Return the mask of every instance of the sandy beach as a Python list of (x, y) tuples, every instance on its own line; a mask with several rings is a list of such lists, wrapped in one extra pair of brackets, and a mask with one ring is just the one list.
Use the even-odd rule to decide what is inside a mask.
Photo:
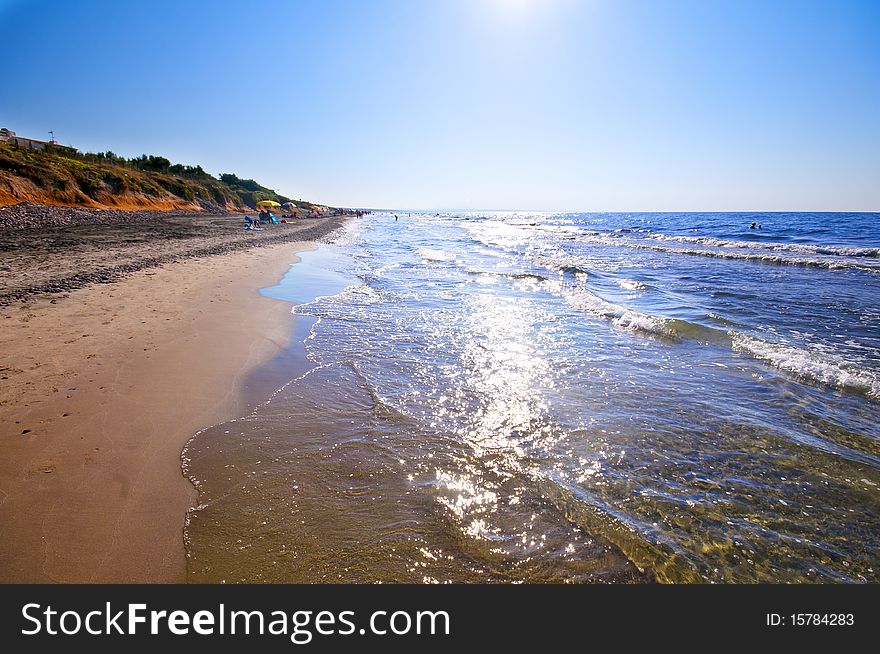
[[(184, 582), (185, 561), (182, 531), (185, 514), (196, 494), (180, 470), (180, 453), (187, 440), (198, 430), (242, 413), (243, 377), (286, 345), (291, 330), (290, 304), (260, 296), (258, 289), (276, 282), (296, 259), (295, 253), (313, 245), (308, 241), (278, 243), (206, 257), (181, 256), (161, 266), (151, 265), (125, 274), (112, 283), (91, 284), (63, 295), (30, 294), (1, 308), (0, 348), (2, 352), (0, 414), (4, 456), (0, 462), (0, 582)], [(100, 277), (101, 265), (81, 252), (77, 255), (84, 268), (92, 267)], [(10, 256), (44, 256), (21, 248)], [(320, 231), (327, 232), (339, 222), (324, 222)], [(68, 255), (62, 265), (70, 266), (76, 259)]]

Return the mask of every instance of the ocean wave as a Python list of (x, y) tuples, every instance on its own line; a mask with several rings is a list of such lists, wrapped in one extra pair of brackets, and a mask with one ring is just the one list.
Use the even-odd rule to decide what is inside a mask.
[(533, 273), (518, 273), (494, 271), (488, 271), (476, 269), (469, 269), (465, 272), (469, 275), (481, 276), (481, 275), (518, 280), (532, 280), (540, 282), (546, 281), (547, 277)]
[(736, 322), (717, 313), (713, 312), (709, 312), (706, 316), (710, 319), (721, 324), (729, 326), (733, 326), (737, 324)]
[(697, 557), (679, 545), (674, 540), (633, 515), (621, 510), (585, 488), (566, 482), (556, 474), (532, 477), (541, 497), (557, 508), (566, 518), (589, 533), (596, 534), (612, 543), (621, 550), (628, 559), (641, 569), (649, 569), (660, 581), (668, 583), (698, 583), (706, 580), (706, 575)]
[(589, 270), (581, 259), (566, 254), (562, 252), (556, 252), (552, 254), (542, 254), (530, 257), (531, 263), (542, 268), (559, 273), (572, 275), (583, 280), (587, 279), (590, 274)]
[(649, 288), (649, 286), (643, 283), (636, 280), (622, 279), (618, 279), (617, 284), (622, 288), (626, 290), (634, 291), (641, 290), (645, 290)]
[(776, 368), (800, 377), (838, 387), (861, 390), (873, 398), (880, 399), (880, 379), (875, 372), (864, 369), (836, 354), (825, 352), (813, 352), (788, 344), (768, 342), (762, 339), (731, 331), (732, 349), (769, 363)]
[(723, 346), (770, 364), (775, 368), (802, 379), (840, 388), (860, 391), (875, 399), (880, 399), (880, 377), (876, 372), (868, 370), (834, 352), (814, 351), (788, 344), (771, 342), (733, 330), (724, 330), (694, 323), (689, 321), (658, 316), (637, 311), (608, 301), (585, 288), (552, 281), (547, 281), (548, 289), (560, 296), (573, 308), (610, 321), (616, 327), (631, 331), (674, 340), (691, 340)]
[(564, 299), (568, 305), (576, 309), (610, 321), (614, 326), (626, 330), (674, 340), (692, 340), (729, 346), (730, 337), (727, 331), (680, 319), (664, 317), (637, 311), (624, 306), (610, 302), (582, 286), (577, 286), (559, 281), (550, 280), (545, 283), (547, 290)]
[(326, 296), (319, 296), (308, 302), (298, 304), (292, 308), (291, 312), (296, 315), (310, 316), (318, 318), (330, 318), (343, 320), (350, 318), (353, 309), (370, 306), (388, 300), (393, 297), (392, 293), (374, 288), (367, 282), (349, 285), (337, 294)]
[(757, 251), (751, 252), (741, 252), (722, 249), (708, 249), (681, 247), (674, 247), (658, 244), (647, 243), (642, 240), (606, 235), (582, 235), (578, 240), (585, 243), (631, 248), (683, 255), (711, 257), (731, 260), (752, 261), (775, 265), (791, 265), (824, 268), (830, 270), (857, 270), (880, 275), (880, 264), (873, 265), (864, 261), (865, 256), (849, 258), (841, 257), (827, 257), (818, 255), (809, 257)]
[(452, 261), (456, 258), (451, 254), (445, 251), (423, 247), (417, 250), (417, 252), (424, 261), (433, 261), (437, 262), (448, 261)]
[[(572, 285), (557, 281), (546, 281), (548, 290), (561, 297), (572, 307), (610, 321), (614, 325), (622, 329), (650, 334), (667, 338), (678, 339), (683, 336), (681, 328), (686, 322), (657, 316), (633, 310), (606, 300), (585, 288)], [(709, 330), (696, 325), (692, 325), (695, 332), (701, 329)]]
[(647, 237), (655, 240), (672, 241), (687, 243), (696, 243), (712, 247), (790, 252), (802, 254), (870, 258), (880, 258), (880, 247), (858, 247), (827, 245), (820, 245), (789, 243), (778, 243), (758, 241), (742, 241), (703, 236), (693, 236), (671, 235), (660, 233), (651, 233)]

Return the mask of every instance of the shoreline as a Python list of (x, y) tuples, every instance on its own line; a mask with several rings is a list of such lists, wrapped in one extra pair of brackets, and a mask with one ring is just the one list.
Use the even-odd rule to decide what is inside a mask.
[(7, 454), (0, 463), (0, 582), (185, 582), (186, 570), (183, 530), (185, 515), (198, 495), (180, 468), (181, 450), (198, 430), (241, 415), (247, 403), (244, 387), (249, 374), (285, 348), (292, 334), (289, 303), (263, 296), (258, 289), (275, 284), (296, 260), (294, 254), (312, 246), (311, 240), (245, 249), (217, 256), (184, 260), (131, 273), (110, 285), (94, 284), (51, 302), (40, 297), (1, 308), (3, 365), (4, 391), (0, 409), (0, 428)]
[(42, 296), (58, 298), (71, 291), (91, 285), (115, 282), (134, 272), (200, 257), (217, 255), (280, 243), (318, 240), (341, 225), (351, 216), (344, 214), (294, 220), (255, 231), (243, 231), (245, 213), (231, 214), (142, 211), (136, 212), (90, 210), (67, 207), (52, 207), (23, 204), (12, 207), (0, 207), (0, 307)]

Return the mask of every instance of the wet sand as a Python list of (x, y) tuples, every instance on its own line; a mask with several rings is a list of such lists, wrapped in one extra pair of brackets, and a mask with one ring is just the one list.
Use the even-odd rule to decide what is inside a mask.
[(244, 408), (246, 374), (286, 346), (291, 328), (289, 304), (261, 296), (256, 290), (277, 281), (308, 242), (275, 244), (211, 257), (190, 259), (130, 273), (114, 284), (90, 285), (59, 298), (48, 295), (33, 296), (0, 309), (0, 385), (0, 433), (4, 454), (0, 462), (0, 582), (183, 582), (186, 577), (182, 532), (185, 513), (197, 495), (180, 470), (182, 445), (199, 429), (239, 415)]

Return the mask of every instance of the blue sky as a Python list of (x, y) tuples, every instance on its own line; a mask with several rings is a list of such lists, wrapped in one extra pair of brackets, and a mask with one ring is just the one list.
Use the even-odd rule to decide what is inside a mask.
[(567, 210), (880, 210), (880, 1), (547, 0), (345, 0), (224, 2), (0, 0), (2, 83), (0, 87), (0, 125), (40, 139), (52, 128), (59, 140), (89, 151), (110, 150), (129, 156), (147, 153), (255, 179), (288, 195), (339, 205), (408, 208)]

